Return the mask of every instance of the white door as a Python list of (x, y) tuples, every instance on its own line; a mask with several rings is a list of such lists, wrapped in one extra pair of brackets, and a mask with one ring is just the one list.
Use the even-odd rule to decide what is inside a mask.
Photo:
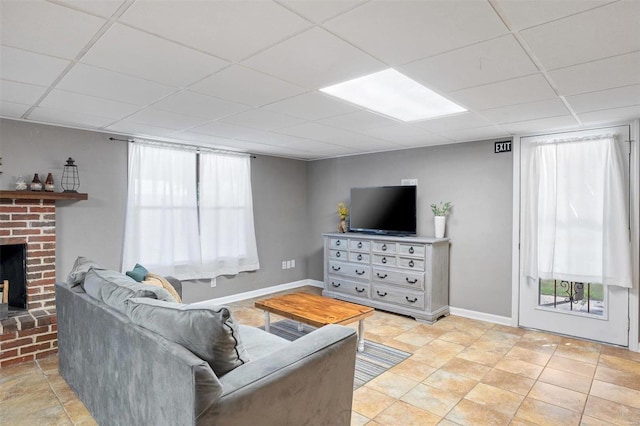
[[(599, 283), (575, 282), (555, 279), (533, 281), (520, 272), (519, 319), (520, 326), (624, 346), (629, 346), (629, 289), (612, 285), (606, 286)], [(629, 202), (629, 152), (630, 126), (619, 126), (587, 131), (567, 133), (559, 135), (545, 135), (546, 138), (586, 137), (604, 133), (615, 134), (624, 154), (626, 195), (627, 209)], [(524, 161), (533, 142), (537, 137), (521, 138), (521, 171)], [(523, 226), (525, 214), (524, 197), (521, 197), (521, 230)], [(527, 177), (522, 172), (521, 185), (521, 193), (523, 195)], [(521, 248), (524, 246), (525, 233), (521, 231)], [(575, 249), (580, 251), (580, 242), (575, 240)], [(520, 262), (522, 266), (524, 252), (522, 248)]]

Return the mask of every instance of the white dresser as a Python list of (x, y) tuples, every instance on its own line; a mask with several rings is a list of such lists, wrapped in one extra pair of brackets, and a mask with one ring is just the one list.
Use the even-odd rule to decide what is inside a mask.
[(410, 316), (418, 320), (431, 323), (441, 317), (449, 314), (448, 296), (449, 274), (449, 238), (443, 238), (374, 236), (356, 233), (324, 233), (324, 286), (323, 295)]

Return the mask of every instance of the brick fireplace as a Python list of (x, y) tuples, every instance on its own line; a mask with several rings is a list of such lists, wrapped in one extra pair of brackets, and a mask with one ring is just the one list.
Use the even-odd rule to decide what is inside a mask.
[(86, 194), (39, 193), (7, 191), (0, 191), (0, 245), (26, 245), (26, 309), (10, 307), (10, 317), (0, 321), (0, 368), (10, 365), (37, 359), (57, 352), (57, 333), (55, 299), (56, 270), (55, 266), (56, 254), (56, 201), (67, 199), (87, 199)]

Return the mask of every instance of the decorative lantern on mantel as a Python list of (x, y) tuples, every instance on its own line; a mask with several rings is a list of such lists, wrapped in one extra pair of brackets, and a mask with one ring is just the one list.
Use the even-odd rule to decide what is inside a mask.
[(64, 166), (62, 178), (61, 185), (64, 191), (62, 192), (71, 193), (77, 193), (80, 183), (78, 174), (77, 165), (74, 164), (75, 162), (70, 156)]

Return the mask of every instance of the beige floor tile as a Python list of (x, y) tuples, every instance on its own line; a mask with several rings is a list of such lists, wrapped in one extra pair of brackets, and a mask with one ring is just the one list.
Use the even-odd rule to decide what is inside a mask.
[(413, 353), (419, 349), (420, 349), (420, 346), (411, 345), (411, 344), (394, 339), (396, 338), (393, 338), (389, 339), (384, 339), (383, 344), (412, 354)]
[(566, 337), (562, 337), (558, 347), (569, 347), (578, 348), (585, 351), (600, 353), (602, 349), (603, 345), (601, 344), (573, 338)]
[(598, 380), (614, 384), (636, 390), (636, 391), (640, 391), (640, 375), (630, 373), (609, 368), (602, 365), (598, 365), (594, 378)]
[(370, 419), (354, 411), (352, 411), (350, 426), (363, 426), (367, 424), (370, 420)]
[(434, 372), (436, 371), (436, 368), (430, 366), (424, 363), (416, 361), (410, 358), (391, 368), (389, 371), (395, 374), (411, 379), (422, 381)]
[(438, 426), (460, 426), (459, 424), (445, 418), (443, 418), (438, 424)]
[(78, 399), (74, 399), (64, 404), (63, 406), (69, 417), (74, 423), (80, 421), (84, 420), (92, 416), (82, 402)]
[(582, 393), (563, 388), (552, 384), (545, 383), (538, 381), (533, 387), (528, 395), (528, 397), (567, 409), (580, 413), (583, 411), (587, 397), (587, 395)]
[(539, 425), (579, 425), (582, 414), (563, 408), (530, 398), (525, 398), (516, 414), (515, 419), (527, 421)]
[(454, 330), (442, 334), (439, 339), (458, 344), (464, 346), (469, 346), (480, 337), (474, 333), (470, 333), (468, 330)]
[(535, 351), (552, 355), (555, 351), (557, 347), (557, 343), (549, 342), (541, 342), (525, 340), (521, 340), (516, 342), (514, 346)]
[(608, 421), (603, 420), (588, 416), (583, 414), (582, 418), (581, 419), (580, 426), (604, 426), (615, 425), (615, 423), (611, 423)]
[(410, 330), (395, 336), (394, 339), (398, 341), (406, 343), (414, 346), (421, 347), (427, 344), (437, 337), (422, 332), (414, 328)]
[(499, 361), (503, 359), (503, 354), (498, 353), (490, 351), (473, 349), (471, 347), (466, 349), (456, 356), (458, 358), (473, 362), (489, 367), (495, 366)]
[(509, 424), (511, 426), (538, 426), (538, 424), (532, 422), (517, 418), (513, 418)]
[(591, 389), (590, 394), (594, 396), (638, 409), (640, 409), (640, 391), (597, 380), (594, 379)]
[(599, 362), (600, 365), (613, 369), (624, 372), (636, 375), (640, 375), (640, 362), (635, 361), (615, 356), (607, 355), (601, 355)]
[(377, 416), (377, 415), (396, 401), (394, 398), (375, 390), (364, 386), (363, 386), (354, 391), (352, 409), (362, 415), (371, 419)]
[(568, 358), (553, 355), (547, 364), (547, 368), (548, 367), (568, 372), (586, 377), (593, 378), (594, 374), (595, 374), (596, 366), (592, 364), (573, 360)]
[(402, 401), (398, 401), (388, 408), (386, 409), (374, 419), (377, 423), (388, 426), (422, 426), (437, 425), (442, 417), (425, 410), (414, 406), (408, 403)]
[(468, 392), (477, 384), (477, 380), (463, 376), (441, 369), (439, 369), (423, 381), (424, 384), (443, 390), (447, 391), (455, 395), (462, 397)]
[(2, 384), (4, 380), (7, 380), (11, 378), (25, 374), (32, 374), (39, 373), (39, 370), (34, 360), (19, 364), (6, 367), (3, 367), (0, 371), (0, 384)]
[(558, 356), (568, 358), (577, 361), (593, 364), (597, 364), (600, 356), (599, 352), (595, 352), (588, 349), (584, 349), (580, 347), (568, 346), (558, 346), (554, 352), (554, 356)]
[(477, 350), (496, 353), (503, 357), (514, 345), (512, 341), (504, 340), (497, 338), (489, 338), (485, 336), (482, 336), (467, 347), (472, 350)]
[(0, 384), (0, 402), (9, 401), (31, 395), (39, 395), (43, 393), (48, 393), (50, 390), (49, 386), (45, 377), (36, 366), (31, 374), (27, 374), (13, 375), (3, 380)]
[(483, 406), (493, 411), (496, 411), (511, 417), (515, 414), (521, 403), (524, 398), (524, 396), (502, 389), (482, 383), (478, 383), (464, 398)]
[(401, 400), (420, 408), (424, 409), (440, 416), (444, 416), (460, 401), (460, 397), (450, 392), (422, 384), (420, 384), (414, 388), (401, 398)]
[(583, 376), (572, 373), (547, 367), (543, 371), (538, 380), (545, 383), (551, 384), (575, 391), (580, 392), (584, 394), (588, 394), (591, 387), (592, 378)]
[(562, 341), (562, 337), (553, 334), (530, 330), (523, 334), (521, 338), (521, 341), (553, 342), (558, 344)]
[(510, 346), (512, 346), (521, 340), (521, 334), (510, 331), (505, 331), (499, 327), (496, 326), (491, 329), (486, 331), (482, 336), (483, 340), (489, 340), (498, 343), (498, 342), (507, 344)]
[(442, 368), (444, 370), (477, 380), (479, 380), (487, 374), (491, 369), (490, 367), (474, 362), (466, 360), (457, 356), (446, 363)]
[(44, 374), (48, 376), (53, 375), (59, 374), (58, 369), (58, 359), (57, 355), (53, 355), (55, 356), (50, 356), (40, 359), (36, 361), (37, 364)]
[(389, 371), (386, 371), (379, 376), (366, 383), (365, 386), (383, 393), (397, 399), (404, 395), (419, 383), (419, 381), (399, 375)]
[(466, 348), (463, 346), (437, 339), (426, 346), (418, 350), (413, 354), (412, 359), (421, 362), (423, 362), (433, 367), (439, 368)]
[[(404, 329), (393, 325), (384, 325), (373, 328), (369, 326), (368, 328), (365, 320), (365, 332), (368, 333), (375, 334), (375, 335), (387, 338), (395, 338), (399, 340), (399, 336), (406, 332)], [(410, 341), (406, 343), (411, 343)]]
[(606, 421), (618, 425), (628, 425), (633, 422), (640, 422), (640, 410), (632, 407), (590, 395), (587, 400), (586, 405), (584, 410), (584, 414), (602, 421)]
[(524, 361), (516, 359), (510, 359), (504, 358), (495, 365), (495, 368), (512, 373), (524, 376), (531, 379), (535, 379), (539, 376), (544, 367)]
[(483, 383), (509, 391), (525, 396), (527, 395), (535, 382), (536, 381), (517, 374), (511, 373), (495, 368), (485, 375), (481, 381)]
[(505, 358), (512, 359), (516, 359), (528, 362), (542, 366), (545, 366), (548, 362), (551, 356), (552, 355), (516, 346), (514, 346), (505, 356)]
[(511, 417), (502, 413), (494, 411), (483, 405), (466, 399), (464, 399), (458, 403), (445, 418), (449, 420), (461, 425), (490, 425), (494, 426), (503, 425), (508, 425), (510, 421)]
[(612, 356), (629, 360), (633, 361), (640, 362), (640, 352), (632, 352), (625, 348), (620, 348), (606, 345), (602, 345), (601, 355), (605, 355)]
[(527, 333), (527, 330), (525, 329), (499, 324), (494, 324), (492, 328), (490, 330), (494, 332), (501, 332), (506, 333), (514, 336), (520, 337)]
[(4, 425), (19, 426), (31, 426), (35, 425), (58, 426), (72, 426), (73, 424), (60, 404), (51, 404), (46, 407), (31, 411), (9, 410), (4, 407), (0, 403), (0, 424)]

